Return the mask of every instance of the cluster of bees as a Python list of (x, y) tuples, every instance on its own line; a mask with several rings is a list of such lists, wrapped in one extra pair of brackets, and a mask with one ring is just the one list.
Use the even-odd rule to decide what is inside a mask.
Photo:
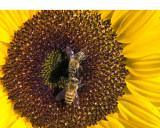
[(75, 55), (71, 48), (67, 46), (65, 51), (69, 59), (69, 81), (67, 85), (67, 88), (66, 88), (59, 93), (56, 97), (56, 101), (57, 100), (65, 99), (65, 103), (69, 105), (71, 105), (73, 101), (73, 104), (74, 102), (76, 106), (79, 105), (79, 97), (77, 91), (79, 87), (80, 89), (80, 87), (84, 85), (80, 84), (81, 82), (81, 78), (79, 81), (77, 77), (78, 71), (79, 69), (83, 69), (82, 68), (80, 65), (81, 62), (87, 58), (87, 56), (85, 54), (87, 50), (87, 47), (86, 47), (82, 49), (78, 52)]

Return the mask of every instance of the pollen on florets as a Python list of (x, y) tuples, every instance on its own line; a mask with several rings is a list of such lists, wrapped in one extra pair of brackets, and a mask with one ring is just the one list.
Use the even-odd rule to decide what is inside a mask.
[[(4, 76), (2, 79), (4, 87), (7, 89), (9, 98), (14, 102), (14, 109), (20, 112), (22, 116), (29, 118), (33, 126), (53, 128), (66, 128), (70, 127), (79, 128), (84, 128), (88, 126), (96, 124), (100, 119), (106, 119), (106, 115), (112, 112), (117, 105), (118, 96), (122, 96), (124, 94), (125, 78), (128, 72), (125, 67), (125, 59), (121, 52), (123, 48), (121, 44), (116, 41), (116, 35), (110, 27), (110, 20), (102, 20), (100, 15), (96, 13), (92, 14), (91, 11), (71, 11), (67, 10), (63, 11), (58, 11), (46, 10), (40, 12), (31, 19), (24, 23), (24, 26), (14, 34), (10, 49), (8, 51), (8, 58), (5, 65), (3, 66)], [(87, 46), (87, 59), (81, 63), (83, 70), (79, 71), (79, 77), (82, 77), (82, 87), (78, 89), (78, 92), (80, 103), (79, 107), (75, 107), (74, 104), (70, 105), (65, 105), (55, 100), (56, 95), (65, 88), (68, 78), (68, 65), (69, 61), (64, 51), (67, 46), (71, 47), (74, 52), (76, 53)]]

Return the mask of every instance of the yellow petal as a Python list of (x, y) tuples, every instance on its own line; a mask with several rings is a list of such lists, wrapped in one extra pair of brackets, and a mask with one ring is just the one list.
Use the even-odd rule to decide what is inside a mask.
[[(9, 16), (11, 15), (7, 12), (9, 11), (1, 10), (0, 12), (0, 19), (5, 25), (9, 27), (9, 29), (10, 33), (9, 33), (12, 37), (13, 35), (13, 30), (18, 30), (18, 26), (17, 25), (18, 23), (14, 21), (16, 20)], [(14, 12), (14, 11), (13, 10), (13, 12)], [(15, 13), (15, 15), (16, 15), (16, 14)]]
[(0, 26), (3, 26), (1, 27), (0, 28), (0, 41), (3, 42), (7, 43), (11, 42), (11, 40), (14, 34), (14, 31), (18, 30), (23, 24), (23, 23), (29, 19), (34, 15), (32, 14), (35, 14), (39, 11), (35, 10), (36, 11), (32, 10), (34, 11), (30, 10), (31, 11), (24, 10), (26, 11), (22, 10), (1, 10), (0, 13)]
[(129, 121), (133, 124), (134, 124), (138, 127), (160, 127), (160, 114), (159, 112), (155, 107), (154, 105), (142, 98), (134, 95), (126, 95), (121, 98), (120, 98), (118, 102), (119, 102), (118, 107), (121, 114), (125, 119)]
[(0, 42), (0, 58), (4, 58), (7, 57), (7, 51), (9, 47), (9, 45), (4, 43)]
[(41, 11), (42, 10), (28, 10), (28, 12), (31, 19), (33, 16), (34, 15)]
[(21, 11), (16, 11), (18, 12), (21, 23), (21, 25), (26, 21), (29, 19), (30, 19), (30, 15), (28, 14), (28, 10), (19, 10)]
[[(109, 123), (109, 121), (102, 120), (98, 122), (105, 128), (110, 128)], [(114, 124), (114, 123), (113, 122), (113, 124)]]
[(113, 29), (117, 34), (117, 29), (118, 29), (121, 23), (124, 19), (124, 18), (130, 14), (130, 11), (128, 10), (118, 10), (114, 11), (114, 12), (111, 19), (111, 24)]
[(3, 72), (1, 70), (0, 73), (0, 78), (4, 76)]
[(96, 125), (92, 125), (89, 127), (87, 128), (105, 128), (100, 124), (99, 123)]
[(20, 118), (10, 127), (13, 128), (26, 128), (26, 126), (24, 118)]
[(122, 123), (121, 123), (116, 119), (112, 117), (107, 117), (108, 121), (102, 120), (99, 122), (104, 128), (118, 128), (116, 127), (121, 128), (125, 128), (125, 125), (124, 127)]
[[(1, 20), (0, 21), (0, 25), (1, 27), (0, 28), (4, 31), (9, 34), (10, 32), (9, 28), (10, 29), (5, 23), (4, 20), (5, 19)], [(1, 31), (1, 33), (2, 33), (2, 32)]]
[(140, 38), (135, 38), (134, 40), (135, 42), (130, 44), (126, 46), (125, 46), (123, 51), (124, 55), (128, 58), (136, 58), (151, 55), (149, 54), (154, 54), (159, 53), (160, 55), (160, 46), (159, 44), (160, 40), (159, 36), (160, 34), (160, 30), (158, 31), (153, 31), (153, 32), (151, 31), (147, 33), (143, 36), (138, 37)]
[[(113, 27), (115, 27), (114, 30), (116, 27), (117, 40), (120, 42), (124, 43), (128, 43), (130, 44), (125, 46), (123, 51), (124, 55), (128, 58), (136, 58), (145, 56), (156, 53), (160, 53), (160, 47), (159, 43), (160, 39), (159, 37), (160, 33), (160, 27), (159, 29), (160, 24), (159, 20), (160, 15), (160, 11), (151, 10), (147, 11), (146, 10), (144, 11), (131, 11), (127, 13), (127, 11), (121, 11), (117, 12), (115, 11), (112, 18), (116, 17), (117, 15), (121, 17), (119, 18), (124, 18), (119, 21), (115, 21), (115, 24), (113, 21)], [(122, 13), (120, 16), (119, 13)]]
[(114, 111), (116, 112), (108, 115), (107, 115), (106, 119), (107, 117), (108, 121), (104, 121), (104, 120), (99, 121), (99, 123), (103, 126), (105, 127), (103, 128), (135, 128), (135, 124), (134, 126), (130, 121), (124, 119), (120, 114), (118, 108), (117, 110), (117, 106), (115, 110)]
[(3, 12), (7, 17), (7, 18), (14, 22), (14, 23), (18, 28), (21, 24), (21, 16), (20, 18), (19, 14), (17, 10), (6, 10)]
[(111, 19), (112, 16), (114, 12), (114, 10), (100, 10), (97, 12), (101, 14), (101, 18), (105, 20), (107, 19)]
[(31, 123), (28, 121), (26, 124), (27, 128), (33, 128)]
[[(0, 27), (0, 42), (11, 42), (11, 38), (9, 33), (3, 28)], [(0, 22), (1, 22), (1, 21), (0, 20)], [(0, 26), (1, 26), (1, 25), (0, 24)]]
[[(6, 62), (4, 58), (0, 58), (0, 66), (5, 64), (5, 62)], [(0, 54), (1, 54), (1, 53), (0, 52)]]
[(1, 42), (0, 45), (0, 78), (2, 74), (2, 67), (1, 66), (5, 64), (6, 59), (7, 55), (7, 50), (9, 46), (6, 44)]
[(133, 59), (127, 59), (126, 68), (129, 69), (130, 74), (127, 77), (127, 79), (135, 79), (139, 78), (143, 79), (150, 78), (154, 78), (160, 75), (160, 54), (152, 54), (154, 55), (149, 55), (144, 57)]
[(160, 77), (156, 77), (158, 78), (147, 79), (139, 80), (141, 79), (133, 80), (127, 80), (127, 87), (133, 95), (136, 95), (141, 96), (147, 100), (151, 102), (158, 102), (159, 104), (160, 94)]
[[(129, 15), (126, 15), (124, 19), (121, 22), (116, 32), (118, 36), (118, 40), (121, 42), (127, 43), (131, 43), (133, 42), (140, 37), (141, 37), (146, 33), (153, 31), (156, 29), (152, 29), (159, 24), (160, 24), (159, 21), (160, 11), (150, 10), (132, 10), (134, 11), (130, 11)], [(157, 27), (156, 31), (158, 29)]]
[[(2, 91), (2, 88), (4, 87), (0, 87), (0, 127), (5, 128), (9, 126), (11, 124), (16, 121), (17, 117), (15, 113), (14, 115), (13, 109), (13, 106), (9, 100), (8, 99), (7, 93)], [(1, 84), (0, 86), (2, 86)]]

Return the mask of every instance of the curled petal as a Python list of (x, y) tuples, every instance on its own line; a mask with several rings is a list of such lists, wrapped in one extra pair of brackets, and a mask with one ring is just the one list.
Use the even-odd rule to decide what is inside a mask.
[[(118, 39), (120, 42), (129, 43), (135, 42), (137, 38), (138, 39), (144, 37), (146, 33), (151, 32), (156, 30), (158, 29), (152, 29), (159, 24), (160, 24), (159, 21), (160, 11), (154, 11), (156, 10), (150, 11), (152, 10), (146, 11), (147, 10), (136, 11), (134, 10), (127, 13), (128, 15), (125, 14), (125, 15), (121, 21), (116, 32), (118, 36)], [(114, 13), (113, 16), (114, 18)], [(127, 12), (126, 10), (125, 12)]]
[(160, 46), (159, 44), (160, 40), (159, 36), (160, 34), (160, 30), (158, 31), (151, 31), (147, 33), (144, 34), (146, 35), (139, 37), (141, 38), (136, 38), (134, 43), (128, 44), (130, 45), (125, 46), (123, 52), (127, 58), (139, 58), (150, 55), (151, 54), (158, 54), (156, 53), (160, 54)]
[(160, 115), (159, 111), (155, 108), (155, 106), (146, 100), (140, 97), (133, 95), (125, 95), (125, 96), (119, 99), (119, 102), (118, 107), (120, 112), (123, 117), (124, 118), (129, 121), (133, 124), (134, 124), (138, 127), (143, 127), (141, 126), (148, 127), (160, 127)]
[(110, 127), (111, 128), (118, 128), (116, 127), (125, 128), (134, 128), (136, 127), (132, 124), (130, 124), (132, 123), (122, 117), (120, 114), (119, 110), (117, 108), (115, 112), (116, 113), (111, 114), (107, 116), (108, 121), (106, 121), (106, 124), (109, 126), (106, 128)]
[(122, 21), (123, 23), (124, 18), (130, 14), (132, 12), (128, 10), (117, 10), (113, 13), (112, 17), (111, 22), (113, 30), (117, 33), (117, 31), (121, 23)]
[(141, 79), (133, 80), (127, 80), (127, 87), (133, 95), (137, 95), (142, 96), (142, 97), (147, 99), (149, 101), (155, 103), (153, 102), (157, 102), (158, 104), (160, 97), (160, 77), (156, 77), (158, 78), (147, 79), (139, 80)]
[(128, 70), (129, 68), (130, 75), (128, 75), (127, 79), (135, 79), (140, 78), (138, 79), (154, 78), (160, 75), (160, 66), (159, 68), (160, 62), (160, 54), (153, 54), (139, 58), (133, 59), (128, 59), (127, 61), (127, 65), (126, 63)]

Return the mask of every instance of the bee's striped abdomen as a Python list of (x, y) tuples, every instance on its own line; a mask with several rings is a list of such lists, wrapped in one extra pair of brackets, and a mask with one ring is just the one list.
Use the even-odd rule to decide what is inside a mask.
[(70, 105), (73, 101), (75, 97), (75, 91), (73, 91), (67, 90), (65, 94), (65, 102)]

